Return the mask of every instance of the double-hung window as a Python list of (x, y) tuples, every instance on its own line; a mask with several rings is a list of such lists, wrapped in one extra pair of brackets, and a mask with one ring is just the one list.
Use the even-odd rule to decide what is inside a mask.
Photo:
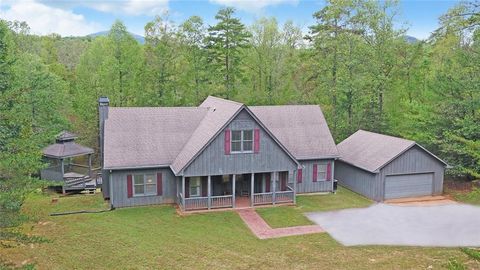
[(248, 153), (253, 152), (253, 130), (232, 130), (231, 141), (231, 151), (234, 153)]
[(317, 167), (317, 177), (318, 181), (324, 181), (326, 180), (327, 172), (327, 165), (325, 164), (318, 164)]
[(201, 184), (200, 177), (191, 177), (189, 181), (190, 197), (196, 197), (200, 196), (200, 192)]
[(134, 177), (134, 196), (138, 196), (155, 195), (157, 194), (157, 182), (155, 179), (155, 175), (153, 174), (134, 174), (133, 179)]

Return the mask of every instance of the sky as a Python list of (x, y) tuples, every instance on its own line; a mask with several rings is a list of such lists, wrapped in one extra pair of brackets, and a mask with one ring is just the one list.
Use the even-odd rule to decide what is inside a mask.
[[(231, 6), (237, 9), (237, 15), (245, 25), (249, 25), (261, 16), (274, 17), (281, 23), (291, 20), (307, 33), (308, 26), (315, 22), (311, 15), (325, 6), (325, 0), (187, 0), (30, 0), (0, 0), (0, 19), (26, 21), (30, 26), (32, 33), (42, 35), (56, 33), (65, 36), (82, 36), (102, 31), (108, 30), (116, 19), (122, 20), (130, 32), (142, 35), (145, 24), (154, 19), (155, 15), (168, 11), (171, 20), (179, 24), (192, 15), (197, 15), (203, 18), (206, 24), (211, 25), (215, 23), (214, 16), (219, 9), (226, 6)], [(459, 2), (458, 1), (448, 0), (400, 0), (399, 7), (401, 12), (396, 24), (408, 29), (407, 34), (420, 39), (428, 38), (429, 34), (438, 27), (438, 17)]]

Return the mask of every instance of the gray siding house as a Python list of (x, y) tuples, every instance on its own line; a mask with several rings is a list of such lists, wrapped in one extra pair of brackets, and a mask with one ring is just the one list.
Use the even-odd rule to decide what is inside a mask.
[(248, 207), (265, 204), (295, 203), (296, 193), (333, 192), (334, 164), (339, 155), (320, 107), (311, 105), (263, 106), (247, 106), (240, 103), (209, 96), (199, 107), (171, 107), (137, 108), (109, 107), (108, 99), (104, 97), (99, 99), (100, 147), (103, 171), (103, 193), (113, 207), (124, 207), (154, 204), (177, 203), (183, 211), (220, 208)]
[(376, 201), (382, 201), (390, 199), (441, 194), (443, 190), (444, 169), (448, 167), (446, 163), (413, 141), (385, 135), (360, 130), (338, 144), (337, 148), (341, 157), (335, 164), (335, 176), (341, 185)]

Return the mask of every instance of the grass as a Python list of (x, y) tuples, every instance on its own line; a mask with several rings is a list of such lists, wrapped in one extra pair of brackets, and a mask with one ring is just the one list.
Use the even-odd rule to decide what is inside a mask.
[[(5, 266), (12, 264), (18, 266), (35, 264), (38, 269), (216, 269), (316, 269), (320, 268), (329, 269), (424, 269), (431, 267), (438, 269), (446, 267), (449, 258), (454, 258), (460, 264), (464, 264), (470, 269), (480, 269), (480, 262), (471, 258), (459, 249), (441, 248), (424, 248), (376, 246), (358, 247), (343, 247), (326, 234), (317, 234), (262, 240), (255, 238), (236, 213), (232, 211), (178, 216), (173, 206), (157, 206), (117, 209), (110, 212), (49, 217), (48, 213), (85, 209), (104, 209), (106, 206), (101, 199), (101, 195), (87, 196), (61, 197), (56, 204), (51, 202), (51, 195), (36, 194), (29, 197), (23, 208), (24, 213), (35, 216), (35, 220), (26, 224), (20, 229), (25, 233), (49, 239), (48, 243), (37, 243), (8, 248), (0, 248), (0, 257)], [(327, 204), (315, 206), (315, 202), (320, 202), (326, 200), (325, 196), (299, 197), (299, 211), (311, 211), (317, 209), (331, 209), (332, 205)], [(354, 200), (342, 191), (330, 198), (336, 200), (338, 207), (349, 207), (347, 201)], [(358, 202), (356, 206), (367, 205), (367, 202)]]
[(312, 222), (305, 217), (303, 213), (318, 211), (326, 211), (359, 207), (366, 207), (372, 204), (372, 201), (345, 188), (339, 187), (339, 188), (336, 194), (315, 195), (307, 195), (297, 196), (297, 206), (285, 206), (277, 207), (257, 208), (256, 211), (272, 228), (277, 228), (312, 224)]
[(474, 188), (473, 190), (467, 193), (457, 192), (453, 192), (453, 194), (452, 194), (455, 199), (455, 200), (469, 204), (480, 205), (480, 188)]

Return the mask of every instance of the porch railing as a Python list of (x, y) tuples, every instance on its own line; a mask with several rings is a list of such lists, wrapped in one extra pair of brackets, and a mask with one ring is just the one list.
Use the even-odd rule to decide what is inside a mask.
[(191, 210), (204, 209), (208, 208), (208, 197), (192, 197), (190, 198), (185, 198), (185, 205), (184, 209), (187, 210)]
[(265, 193), (254, 193), (253, 200), (254, 198), (254, 205), (267, 204), (271, 204), (273, 201), (273, 192), (267, 192)]
[(224, 196), (212, 196), (211, 199), (211, 208), (218, 208), (229, 207), (233, 207), (233, 196), (231, 195), (226, 195)]
[[(193, 210), (208, 209), (208, 197), (197, 197), (185, 198), (185, 206), (181, 205), (182, 203), (182, 195), (180, 192), (180, 199), (179, 197), (180, 204), (182, 208), (183, 209), (187, 211), (189, 210)], [(231, 195), (226, 195), (224, 196), (211, 196), (211, 201), (210, 208), (219, 208), (232, 207), (233, 205), (233, 196)]]
[(289, 186), (287, 186), (287, 191), (280, 191), (276, 192), (275, 197), (275, 202), (278, 203), (289, 202), (293, 202), (294, 200), (294, 193), (293, 189)]

